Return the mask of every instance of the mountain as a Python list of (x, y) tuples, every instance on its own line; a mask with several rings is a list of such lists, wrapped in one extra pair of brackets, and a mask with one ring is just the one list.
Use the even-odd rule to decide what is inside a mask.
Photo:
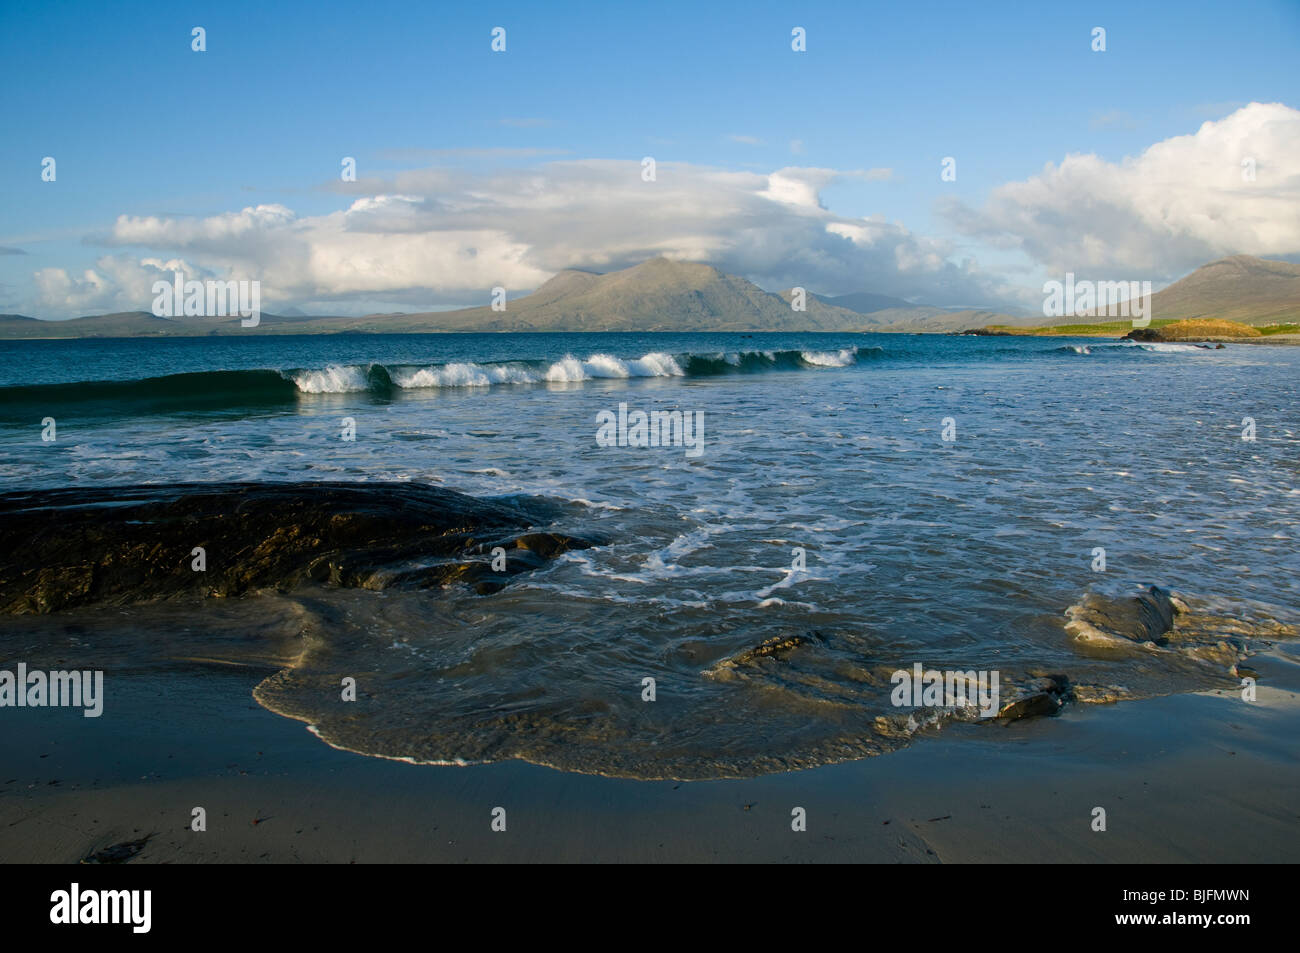
[[(807, 294), (804, 311), (793, 311), (791, 290), (771, 294), (748, 281), (705, 264), (655, 258), (624, 270), (601, 274), (575, 270), (561, 271), (532, 293), (508, 300), (504, 312), (486, 306), (439, 312), (338, 317), (263, 314), (258, 329), (243, 329), (238, 318), (158, 318), (147, 312), (131, 312), (50, 322), (19, 315), (0, 315), (0, 338), (201, 336), (235, 334), (468, 331), (844, 331), (944, 332), (991, 326), (1026, 327), (1044, 322), (985, 311), (960, 311), (909, 304), (903, 300), (864, 292), (834, 297)], [(1204, 266), (1153, 296), (1155, 318), (1223, 318), (1258, 325), (1300, 320), (1300, 265), (1236, 255)]]
[(1152, 296), (1152, 317), (1158, 319), (1218, 318), (1257, 326), (1300, 322), (1300, 264), (1237, 255), (1209, 263)]
[[(794, 312), (787, 297), (763, 291), (751, 282), (708, 265), (655, 258), (629, 268), (605, 274), (571, 270), (561, 271), (531, 294), (507, 300), (504, 312), (486, 306), (450, 311), (341, 317), (263, 315), (256, 333), (387, 333), (444, 331), (752, 331), (859, 330), (872, 324), (864, 315), (808, 297), (805, 311)], [(18, 316), (0, 316), (0, 338), (252, 334), (240, 326), (238, 318), (157, 318), (145, 311), (53, 322)]]
[[(215, 318), (162, 318), (145, 311), (89, 316), (56, 321), (11, 314), (0, 315), (0, 340), (66, 338), (187, 337), (248, 333), (249, 329), (242, 328), (239, 317)], [(322, 323), (338, 319), (315, 316), (288, 316), (261, 314), (260, 327), (279, 333), (314, 333)]]
[[(1257, 326), (1300, 322), (1300, 264), (1264, 259), (1243, 254), (1210, 262), (1151, 296), (1151, 317), (1156, 320), (1219, 319)], [(1045, 326), (1077, 324), (1087, 319), (1104, 321), (1105, 317), (1089, 313), (1046, 321)]]
[(952, 332), (993, 325), (1010, 328), (1028, 328), (1038, 323), (1040, 319), (1008, 315), (1004, 313), (977, 309), (953, 310), (930, 307), (910, 307), (874, 312), (868, 316), (877, 323), (870, 329), (885, 332)]
[(455, 311), (335, 320), (340, 329), (363, 331), (487, 330), (492, 331), (748, 331), (843, 330), (863, 327), (862, 315), (808, 297), (806, 312), (793, 311), (788, 296), (769, 293), (742, 278), (722, 272), (706, 264), (673, 261), (660, 257), (623, 270), (602, 274), (571, 270), (562, 271), (531, 294), (507, 301), (505, 311), (495, 311), (486, 306)]
[(939, 332), (958, 331), (998, 322), (1002, 327), (1029, 326), (1037, 323), (1037, 318), (1012, 317), (1002, 313), (983, 310), (944, 308), (910, 303), (903, 299), (866, 292), (858, 292), (834, 297), (816, 296), (821, 301), (833, 306), (850, 310), (867, 317), (866, 326), (868, 330), (887, 332)]
[(47, 321), (20, 315), (0, 315), (0, 339), (26, 338), (133, 337), (174, 333), (179, 322), (157, 317), (148, 312), (125, 312), (77, 318), (61, 321)]
[(856, 312), (860, 314), (868, 314), (891, 309), (908, 309), (917, 307), (902, 299), (880, 294), (865, 292), (857, 292), (838, 296), (814, 295), (818, 300), (824, 303)]

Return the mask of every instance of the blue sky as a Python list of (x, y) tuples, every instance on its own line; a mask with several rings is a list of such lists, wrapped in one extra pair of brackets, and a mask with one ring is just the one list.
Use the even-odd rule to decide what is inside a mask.
[[(1013, 304), (1062, 268), (1168, 282), (1222, 251), (1294, 257), (1300, 244), (1270, 217), (1292, 215), (1300, 172), (1284, 154), (1296, 135), (1286, 113), (1251, 114), (1223, 134), (1262, 153), (1276, 204), (1227, 202), (1251, 206), (1239, 221), (1211, 231), (1166, 222), (1176, 254), (1140, 247), (1113, 261), (1094, 249), (1132, 235), (1129, 214), (1150, 220), (1152, 205), (1186, 206), (1187, 195), (1112, 194), (1105, 170), (1256, 103), (1300, 108), (1300, 2), (1237, 3), (583, 4), (248, 3), (6, 4), (0, 12), (1, 123), (0, 310), (60, 317), (149, 300), (135, 262), (182, 260), (204, 274), (263, 277), (273, 301), (340, 313), (478, 304), (483, 283), (527, 287), (562, 267), (615, 268), (648, 251), (711, 259), (772, 289), (800, 279), (817, 291), (874, 290), (949, 304)], [(769, 216), (754, 182), (785, 169), (823, 170), (782, 179), (810, 184), (817, 204), (843, 223), (874, 216), (892, 230), (849, 239), (846, 225), (804, 257), (791, 251), (809, 227), (828, 230), (807, 203), (785, 202)], [(641, 195), (620, 198), (646, 155), (679, 187), (648, 227)], [(1010, 183), (1030, 183), (1071, 154), (1096, 156), (1091, 175), (1039, 183), (1061, 201), (997, 193)], [(467, 249), (484, 266), (462, 280), (434, 261), (421, 280), (421, 258)], [(1237, 145), (1200, 143), (1135, 179), (1180, 179), (1183, 161)], [(1050, 219), (1063, 230), (1082, 227), (1061, 209), (1079, 207), (1083, 228), (1097, 232), (1086, 245), (1055, 244), (1038, 231)], [(335, 282), (346, 234), (369, 235), (352, 278)], [(352, 203), (381, 195), (403, 195), (400, 216), (367, 208), (345, 217)], [(221, 219), (259, 205), (291, 212), (233, 226)], [(356, 157), (360, 183), (339, 183), (343, 156)], [(611, 244), (609, 226), (623, 218), (636, 239)], [(957, 158), (957, 181), (939, 181), (944, 156)], [(489, 49), (494, 26), (508, 30), (504, 54)], [(606, 222), (599, 205), (574, 199), (609, 190)], [(807, 52), (790, 50), (794, 26), (807, 30)], [(57, 159), (57, 181), (40, 180), (44, 156)], [(193, 26), (206, 29), (206, 52), (191, 51)], [(713, 214), (690, 207), (730, 191)], [(1096, 26), (1106, 28), (1106, 52), (1090, 49)], [(498, 214), (478, 228), (484, 194)], [(122, 230), (120, 215), (151, 224)], [(1092, 194), (1106, 207), (1088, 220)], [(1226, 246), (1212, 232), (1240, 237)]]

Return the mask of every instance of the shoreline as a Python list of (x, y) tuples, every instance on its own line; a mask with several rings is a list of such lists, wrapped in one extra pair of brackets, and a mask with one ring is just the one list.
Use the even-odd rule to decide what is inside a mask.
[[(375, 337), (425, 335), (568, 335), (621, 334), (640, 336), (651, 334), (679, 335), (688, 333), (753, 335), (760, 334), (784, 335), (801, 334), (836, 335), (861, 335), (865, 334), (899, 336), (1051, 338), (1077, 338), (1121, 342), (1128, 339), (1110, 332), (1066, 334), (1024, 333), (1000, 331), (990, 333), (977, 328), (963, 331), (853, 329), (841, 331), (807, 330), (794, 331), (761, 329), (711, 332), (647, 331), (548, 331), (450, 330), (433, 329), (427, 330), (377, 331), (327, 331), (313, 332), (276, 331), (263, 332), (269, 337)], [(34, 337), (0, 337), (0, 343), (67, 341), (119, 341), (194, 340), (230, 337), (235, 334), (169, 334), (121, 336), (97, 335)], [(1293, 346), (1300, 345), (1300, 333), (1282, 333), (1255, 337), (1215, 337), (1157, 342), (1183, 344), (1211, 343)]]
[[(337, 750), (312, 736), (305, 725), (259, 707), (250, 693), (269, 669), (203, 664), (136, 675), (114, 674), (104, 717), (86, 720), (76, 710), (30, 709), (3, 712), (13, 727), (0, 738), (0, 839), (7, 862), (75, 863), (107, 848), (149, 838), (129, 862), (694, 862), (1294, 862), (1300, 855), (1300, 811), (1294, 802), (1300, 767), (1292, 752), (1295, 717), (1300, 708), (1300, 644), (1279, 643), (1251, 663), (1261, 671), (1258, 702), (1249, 705), (1232, 692), (1204, 692), (1101, 705), (1070, 705), (1060, 715), (997, 725), (950, 725), (888, 755), (735, 781), (640, 781), (567, 773), (518, 761), (461, 767), (414, 765)], [(188, 830), (194, 806), (207, 810), (207, 832)], [(791, 809), (807, 810), (807, 832), (791, 832)], [(507, 808), (507, 831), (490, 830), (492, 809)], [(1092, 811), (1106, 809), (1107, 831), (1092, 831)]]
[[(1151, 343), (1161, 343), (1195, 345), (1200, 344), (1229, 344), (1278, 345), (1291, 346), (1300, 345), (1300, 333), (1282, 333), (1273, 335), (1238, 337), (1208, 337), (1192, 339), (1144, 342), (1134, 340), (1134, 344)], [(1070, 334), (997, 332), (970, 331), (972, 332), (948, 332), (955, 336), (982, 337), (1003, 337), (1049, 339), (1077, 339), (1102, 340), (1120, 343), (1131, 339), (1121, 336), (1117, 336), (1112, 332), (1074, 333)]]

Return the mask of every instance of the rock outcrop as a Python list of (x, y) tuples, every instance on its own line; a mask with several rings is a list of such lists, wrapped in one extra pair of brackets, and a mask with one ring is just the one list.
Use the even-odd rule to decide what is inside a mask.
[[(213, 597), (234, 596), (262, 589), (286, 591), (307, 582), (350, 588), (427, 588), (462, 582), (483, 593), (499, 590), (512, 574), (538, 568), (565, 550), (591, 547), (594, 542), (551, 532), (527, 532), (546, 520), (513, 504), (482, 500), (441, 488), (403, 483), (308, 482), (147, 485), (61, 489), (0, 494), (0, 612), (22, 615), (97, 604), (123, 605), (190, 593)], [(493, 570), (492, 549), (505, 549), (504, 570)]]
[(1176, 615), (1184, 609), (1167, 590), (1154, 585), (1145, 588), (1130, 599), (1112, 599), (1098, 593), (1089, 593), (1078, 603), (1068, 608), (1066, 630), (1078, 644), (1091, 647), (1133, 649), (1166, 646)]

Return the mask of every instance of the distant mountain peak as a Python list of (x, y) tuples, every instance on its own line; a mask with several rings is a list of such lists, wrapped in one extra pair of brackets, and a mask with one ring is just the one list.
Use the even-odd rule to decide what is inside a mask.
[(1235, 255), (1207, 263), (1154, 295), (1152, 302), (1152, 317), (1180, 319), (1217, 318), (1257, 325), (1295, 321), (1300, 315), (1300, 264), (1245, 255)]
[[(626, 268), (603, 273), (577, 269), (562, 269), (531, 294), (509, 299), (503, 312), (485, 306), (449, 311), (355, 317), (313, 317), (263, 314), (259, 334), (296, 333), (463, 331), (949, 331), (990, 324), (1024, 325), (1032, 320), (987, 312), (959, 311), (911, 304), (901, 299), (864, 292), (832, 297), (807, 294), (804, 311), (794, 311), (791, 291), (771, 294), (741, 276), (728, 274), (707, 263), (680, 260), (660, 255)], [(1211, 317), (1257, 324), (1300, 320), (1300, 264), (1236, 255), (1209, 263), (1153, 296), (1153, 317), (1177, 319)], [(0, 338), (75, 337), (119, 337), (248, 333), (237, 320), (157, 318), (147, 312), (128, 312), (62, 321), (44, 321), (13, 315), (0, 317)]]

